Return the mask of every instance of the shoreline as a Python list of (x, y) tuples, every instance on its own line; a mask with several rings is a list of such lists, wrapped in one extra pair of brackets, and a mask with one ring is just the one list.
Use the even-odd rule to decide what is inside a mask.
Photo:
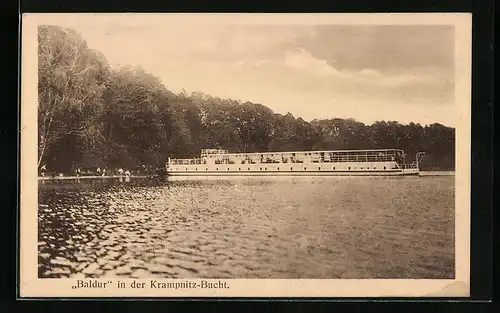
[[(127, 176), (123, 175), (101, 176), (48, 176), (38, 176), (38, 181), (48, 181), (71, 180), (78, 180), (82, 179), (86, 180), (107, 179), (133, 179), (156, 178), (161, 177), (161, 175), (155, 174), (151, 175), (135, 175)], [(454, 176), (456, 171), (420, 171), (419, 175), (414, 175), (419, 177), (426, 176)], [(207, 178), (204, 174), (197, 177)], [(175, 177), (170, 175), (165, 175), (170, 178)], [(264, 177), (266, 175), (256, 175), (260, 177)], [(296, 176), (292, 175), (294, 177), (300, 177), (301, 175)], [(244, 175), (241, 177), (249, 177)], [(365, 176), (372, 176), (372, 175), (367, 175)], [(373, 175), (374, 177), (379, 175)]]
[(133, 175), (129, 176), (121, 175), (115, 175), (111, 176), (54, 176), (56, 177), (50, 176), (38, 176), (38, 180), (69, 180), (88, 179), (102, 179), (131, 178), (147, 178), (158, 177), (158, 175)]

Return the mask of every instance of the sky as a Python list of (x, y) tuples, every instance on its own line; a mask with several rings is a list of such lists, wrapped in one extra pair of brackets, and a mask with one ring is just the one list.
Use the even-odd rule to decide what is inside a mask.
[(393, 120), (403, 123), (412, 122), (426, 124), (437, 122), (449, 126), (456, 126), (453, 113), (455, 102), (454, 29), (453, 25), (359, 25), (323, 24), (229, 23), (167, 23), (162, 27), (144, 21), (140, 23), (116, 23), (98, 24), (68, 21), (57, 25), (73, 28), (83, 36), (89, 47), (103, 52), (111, 66), (138, 65), (161, 79), (167, 88), (174, 92), (187, 91), (200, 91), (214, 96), (263, 104), (277, 113), (291, 113), (306, 120), (330, 118), (351, 118), (369, 124), (379, 120)]

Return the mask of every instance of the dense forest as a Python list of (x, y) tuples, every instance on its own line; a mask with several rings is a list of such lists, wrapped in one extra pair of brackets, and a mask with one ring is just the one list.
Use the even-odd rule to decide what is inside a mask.
[(196, 157), (202, 148), (224, 148), (234, 152), (280, 151), (324, 149), (349, 149), (396, 148), (405, 150), (408, 156), (407, 161), (412, 161), (416, 152), (424, 150), (427, 154), (421, 165), (423, 169), (450, 170), (455, 168), (455, 130), (437, 123), (423, 126), (418, 124), (403, 125), (393, 121), (381, 121), (368, 125), (349, 119), (334, 118), (308, 122), (289, 113), (285, 115), (277, 114), (262, 104), (217, 98), (199, 92), (175, 94), (167, 89), (158, 78), (139, 68), (128, 67), (111, 68), (103, 54), (89, 48), (84, 40), (75, 30), (45, 25), (38, 28), (38, 91), (39, 95), (38, 122), (38, 166), (45, 164), (48, 171), (71, 172), (77, 167), (88, 168), (102, 167), (115, 168), (121, 167), (133, 169), (143, 165), (154, 167), (163, 166), (167, 157)]

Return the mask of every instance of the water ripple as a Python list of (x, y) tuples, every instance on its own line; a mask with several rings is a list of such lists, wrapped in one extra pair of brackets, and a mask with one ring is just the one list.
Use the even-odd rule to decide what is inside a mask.
[(137, 278), (147, 277), (266, 278), (454, 278), (454, 176), (429, 176), (410, 178), (377, 178), (363, 177), (337, 178), (263, 179), (178, 182), (136, 181), (125, 183), (112, 180), (89, 182), (42, 183), (39, 188), (39, 277), (104, 277), (121, 276)]

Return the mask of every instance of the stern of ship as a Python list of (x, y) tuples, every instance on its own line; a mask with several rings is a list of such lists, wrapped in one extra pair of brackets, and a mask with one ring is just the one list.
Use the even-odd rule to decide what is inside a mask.
[(419, 167), (420, 162), (425, 154), (424, 152), (419, 152), (416, 154), (415, 161), (410, 164), (406, 165), (403, 169), (403, 175), (408, 176), (412, 176), (419, 175), (420, 170)]

